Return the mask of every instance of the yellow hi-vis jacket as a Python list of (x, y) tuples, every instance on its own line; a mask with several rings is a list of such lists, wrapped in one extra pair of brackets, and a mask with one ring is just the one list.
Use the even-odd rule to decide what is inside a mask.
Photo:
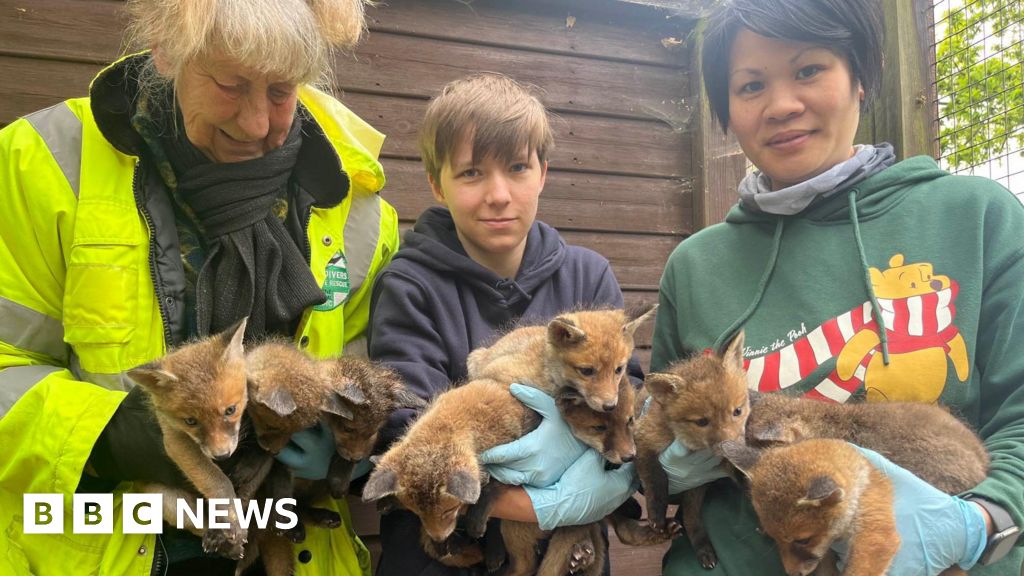
[[(167, 194), (147, 194), (156, 171), (134, 153), (125, 117), (111, 123), (120, 102), (109, 103), (110, 91), (123, 91), (131, 72), (148, 55), (134, 55), (112, 64), (93, 81), (88, 98), (70, 100), (20, 119), (0, 131), (0, 539), (0, 575), (150, 574), (157, 542), (155, 535), (123, 534), (120, 493), (132, 491), (130, 483), (122, 483), (114, 494), (113, 534), (72, 534), (72, 500), (95, 441), (127, 392), (126, 370), (161, 356), (182, 329), (184, 281), (173, 273), (181, 267), (173, 219), (157, 217), (168, 206)], [(317, 357), (335, 356), (358, 347), (367, 326), (372, 282), (398, 247), (397, 213), (378, 194), (385, 180), (377, 158), (384, 137), (329, 95), (303, 86), (299, 104), (308, 122), (299, 164), (321, 168), (306, 184), (339, 183), (347, 188), (325, 192), (334, 202), (313, 201), (306, 226), (311, 270), (329, 297), (327, 302), (304, 312), (295, 341)], [(328, 530), (309, 527), (307, 540), (296, 548), (298, 574), (352, 576), (370, 573), (369, 553), (353, 532), (344, 501), (332, 504), (346, 521), (340, 529)], [(23, 497), (27, 492), (62, 495), (64, 520), (61, 534), (25, 534)], [(307, 147), (313, 158), (301, 159)]]

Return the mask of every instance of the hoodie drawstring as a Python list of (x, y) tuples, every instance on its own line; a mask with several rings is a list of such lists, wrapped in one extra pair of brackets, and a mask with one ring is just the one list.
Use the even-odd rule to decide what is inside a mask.
[(714, 344), (713, 350), (720, 351), (725, 341), (730, 340), (735, 333), (758, 308), (777, 263), (784, 226), (784, 220), (781, 216), (777, 220), (768, 261), (757, 288), (753, 300), (746, 310), (733, 322), (725, 332), (720, 335)]
[(848, 195), (849, 211), (862, 268), (864, 282), (872, 307), (872, 313), (877, 324), (884, 366), (889, 364), (889, 356), (888, 339), (880, 305), (875, 294), (870, 276), (869, 268), (860, 231), (856, 200), (856, 189), (852, 189)]

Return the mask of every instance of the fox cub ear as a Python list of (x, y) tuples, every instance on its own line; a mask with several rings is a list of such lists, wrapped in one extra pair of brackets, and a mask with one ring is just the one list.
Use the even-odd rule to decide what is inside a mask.
[(400, 384), (395, 387), (393, 399), (394, 404), (393, 409), (399, 409), (403, 408), (412, 409), (421, 409), (426, 407), (427, 402), (407, 389), (404, 385)]
[(746, 444), (733, 440), (728, 440), (719, 444), (719, 449), (724, 457), (739, 470), (747, 476), (750, 477), (750, 471), (757, 463), (762, 455), (762, 451), (748, 446)]
[(806, 496), (797, 501), (797, 506), (812, 506), (816, 507), (825, 506), (832, 506), (844, 500), (845, 492), (831, 477), (825, 476), (818, 476), (813, 479), (808, 487)]
[(271, 410), (279, 416), (287, 416), (296, 410), (297, 406), (293, 397), (285, 388), (275, 387), (269, 393), (260, 389), (256, 389), (251, 399), (258, 404), (262, 405)]
[(664, 404), (669, 402), (685, 385), (685, 381), (677, 375), (668, 373), (649, 373), (644, 380), (644, 385), (653, 398), (659, 402)]
[(658, 307), (658, 304), (654, 304), (653, 306), (625, 324), (623, 327), (623, 334), (631, 337), (635, 334), (636, 330), (648, 320), (653, 318)]
[(341, 391), (336, 390), (328, 393), (323, 399), (320, 407), (322, 411), (339, 416), (349, 420), (354, 420), (354, 414), (346, 403), (347, 399), (343, 397)]
[(238, 323), (221, 333), (220, 337), (225, 344), (225, 350), (223, 354), (223, 360), (228, 361), (236, 360), (240, 361), (244, 360), (244, 352), (243, 341), (247, 324), (248, 316), (241, 319)]
[(558, 348), (563, 348), (576, 345), (582, 342), (586, 339), (586, 333), (578, 327), (572, 319), (567, 316), (559, 316), (552, 320), (548, 325), (548, 341)]
[(742, 371), (744, 359), (743, 355), (745, 336), (742, 328), (728, 343), (724, 352), (720, 355), (726, 366), (735, 369)]
[(447, 493), (464, 503), (471, 504), (476, 503), (480, 496), (481, 490), (481, 483), (479, 475), (465, 469), (460, 469), (453, 472), (449, 478), (445, 489)]
[(392, 470), (377, 467), (371, 474), (364, 487), (362, 493), (362, 500), (365, 502), (372, 502), (388, 496), (394, 495), (398, 490), (398, 479), (396, 473)]
[(179, 380), (177, 376), (161, 368), (158, 362), (152, 362), (127, 371), (127, 375), (134, 381), (145, 389), (151, 391), (176, 382)]

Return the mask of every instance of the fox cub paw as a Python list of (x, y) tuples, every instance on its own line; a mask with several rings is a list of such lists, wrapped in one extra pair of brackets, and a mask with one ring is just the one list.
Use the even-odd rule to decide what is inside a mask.
[(718, 560), (714, 548), (709, 544), (705, 545), (697, 546), (696, 554), (699, 562), (703, 568), (709, 570), (714, 568), (717, 564)]
[(233, 527), (226, 529), (208, 529), (203, 536), (203, 550), (208, 553), (214, 553), (233, 560), (238, 560), (242, 558), (244, 554), (244, 547), (247, 537), (247, 531), (238, 527)]
[(568, 567), (570, 574), (576, 574), (590, 567), (595, 560), (595, 549), (590, 541), (584, 541), (574, 544), (570, 555)]

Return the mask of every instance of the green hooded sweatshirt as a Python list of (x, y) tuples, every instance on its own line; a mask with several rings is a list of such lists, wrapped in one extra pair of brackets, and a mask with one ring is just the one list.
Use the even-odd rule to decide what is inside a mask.
[[(981, 434), (993, 460), (988, 478), (971, 492), (1001, 505), (1024, 527), (1024, 207), (1011, 193), (989, 179), (949, 175), (927, 157), (915, 157), (891, 166), (843, 192), (818, 199), (796, 216), (780, 216), (733, 207), (724, 223), (704, 229), (681, 243), (670, 257), (661, 282), (660, 301), (653, 346), (652, 371), (680, 358), (721, 345), (741, 327), (745, 330), (749, 387), (843, 403), (849, 399), (940, 402), (964, 417)], [(729, 480), (712, 484), (702, 514), (720, 562), (711, 572), (700, 567), (685, 536), (675, 540), (663, 563), (665, 575), (784, 575), (774, 544), (757, 532), (757, 520), (748, 497)], [(974, 568), (970, 574), (1019, 574), (1024, 550), (1019, 544), (1009, 556), (991, 566)]]

